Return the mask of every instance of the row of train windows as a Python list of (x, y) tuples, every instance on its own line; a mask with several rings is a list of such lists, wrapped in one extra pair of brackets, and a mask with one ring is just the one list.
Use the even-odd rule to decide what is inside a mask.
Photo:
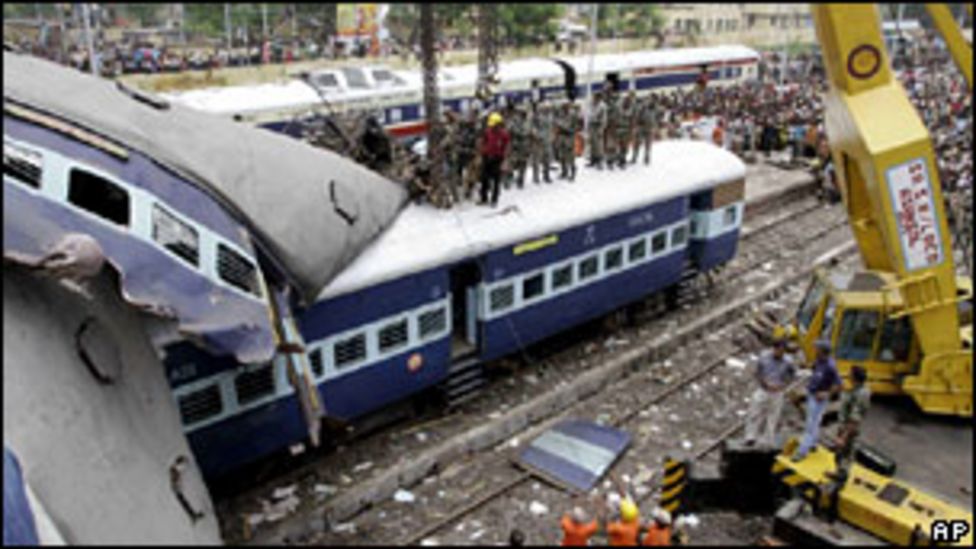
[[(131, 222), (131, 207), (129, 194), (124, 188), (86, 170), (73, 167), (69, 170), (68, 193), (68, 202), (109, 222), (128, 228)], [(191, 225), (180, 220), (160, 204), (154, 203), (152, 211), (152, 239), (180, 259), (198, 269), (200, 251), (199, 234)], [(257, 296), (261, 295), (256, 267), (246, 258), (223, 244), (217, 243), (217, 274), (225, 282), (241, 290)], [(42, 172), (42, 159), (40, 154), (4, 141), (4, 174), (23, 184), (36, 189), (40, 189)]]
[[(362, 362), (367, 356), (367, 331), (365, 330), (337, 341), (332, 345), (333, 361), (336, 371)], [(409, 343), (408, 319), (404, 318), (384, 325), (376, 331), (379, 354), (389, 354), (399, 351), (406, 347)], [(439, 307), (420, 314), (415, 318), (420, 343), (426, 342), (440, 334), (446, 328), (447, 316), (445, 307)], [(313, 374), (317, 379), (324, 375), (323, 348), (318, 348), (309, 353), (309, 362)]]
[[(178, 402), (181, 419), (184, 425), (191, 425), (219, 415), (224, 411), (224, 405), (219, 383), (214, 383), (206, 387), (179, 397)], [(274, 369), (272, 364), (267, 364), (253, 370), (240, 373), (234, 378), (234, 391), (238, 406), (245, 406), (275, 393)]]
[[(218, 416), (225, 411), (219, 381), (203, 388), (178, 397), (178, 404), (183, 424), (189, 426)], [(239, 373), (234, 377), (234, 393), (238, 406), (242, 407), (275, 394), (274, 370), (272, 364), (267, 364), (253, 370)], [(362, 361), (367, 357), (366, 330), (336, 342), (332, 347), (334, 363), (337, 370), (347, 367)], [(377, 332), (380, 353), (389, 353), (401, 350), (409, 344), (408, 319), (401, 319), (384, 325)], [(447, 326), (447, 308), (442, 306), (417, 315), (415, 319), (420, 342), (428, 341), (444, 331)], [(311, 351), (308, 356), (310, 368), (315, 379), (320, 379), (324, 374), (323, 349), (319, 348)]]
[[(624, 263), (624, 250), (626, 246), (628, 260), (631, 265), (647, 258), (648, 239), (643, 237), (626, 245), (622, 244), (611, 248), (603, 252), (603, 271), (608, 273), (622, 268)], [(502, 312), (512, 307), (515, 301), (514, 283), (494, 288), (489, 295), (489, 308), (492, 313)], [(542, 297), (545, 292), (544, 276), (546, 272), (541, 272), (522, 279), (522, 299), (527, 302)], [(594, 253), (575, 263), (577, 280), (581, 283), (599, 275), (600, 253)], [(550, 272), (550, 287), (553, 292), (573, 285), (574, 263), (553, 268)], [(661, 253), (667, 248), (668, 230), (661, 230), (650, 237), (651, 255)], [(687, 238), (687, 225), (682, 225), (671, 230), (671, 248), (683, 245)]]

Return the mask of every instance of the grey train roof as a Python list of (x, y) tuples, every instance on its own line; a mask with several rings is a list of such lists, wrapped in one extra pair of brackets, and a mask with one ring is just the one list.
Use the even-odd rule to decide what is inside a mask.
[(206, 189), (244, 219), (307, 299), (312, 300), (325, 285), (395, 218), (407, 199), (405, 189), (376, 173), (338, 155), (272, 132), (253, 128), (175, 104), (161, 109), (134, 98), (111, 82), (41, 59), (5, 51), (3, 74), (4, 101), (12, 101), (67, 120), (142, 153)]

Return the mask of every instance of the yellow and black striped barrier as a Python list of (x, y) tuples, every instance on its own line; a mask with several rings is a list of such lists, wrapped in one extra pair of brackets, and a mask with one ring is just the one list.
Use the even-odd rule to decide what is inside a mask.
[(659, 503), (662, 508), (667, 511), (674, 517), (680, 509), (682, 501), (682, 494), (687, 483), (687, 462), (675, 460), (669, 456), (664, 459), (664, 473), (662, 483), (662, 488)]

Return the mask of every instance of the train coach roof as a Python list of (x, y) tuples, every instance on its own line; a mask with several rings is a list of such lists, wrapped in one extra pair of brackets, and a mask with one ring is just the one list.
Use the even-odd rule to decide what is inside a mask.
[(119, 89), (111, 82), (40, 59), (4, 51), (4, 102), (19, 103), (69, 121), (142, 153), (198, 185), (240, 217), (308, 299), (312, 298), (392, 220), (405, 202), (406, 190), (381, 176), (335, 154), (265, 130), (259, 130), (175, 105), (161, 109), (142, 103)]
[(496, 249), (602, 218), (640, 208), (668, 199), (686, 195), (745, 177), (746, 169), (742, 161), (731, 153), (706, 142), (685, 140), (655, 142), (653, 149), (653, 163), (649, 166), (635, 164), (622, 171), (580, 170), (574, 184), (562, 182), (552, 185), (527, 184), (524, 190), (503, 191), (496, 209), (465, 202), (446, 212), (427, 205), (410, 204), (391, 226), (325, 288), (318, 299), (327, 299), (440, 265), (446, 265)]

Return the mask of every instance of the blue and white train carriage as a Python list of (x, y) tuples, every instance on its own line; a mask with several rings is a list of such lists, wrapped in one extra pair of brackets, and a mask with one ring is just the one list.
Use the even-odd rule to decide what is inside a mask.
[[(734, 257), (743, 211), (745, 166), (735, 155), (705, 142), (667, 141), (654, 144), (654, 164), (611, 173), (584, 169), (574, 184), (535, 186), (503, 193), (496, 209), (466, 203), (449, 212), (422, 205), (410, 205), (391, 226), (325, 288), (314, 304), (296, 313), (301, 334), (307, 345), (308, 362), (326, 415), (351, 421), (446, 381), (451, 369), (494, 359), (678, 283), (687, 270), (709, 271)], [(198, 379), (174, 389), (179, 402), (210, 401), (210, 415), (198, 415), (184, 425), (204, 472), (217, 473), (255, 459), (263, 452), (297, 442), (284, 435), (301, 429), (284, 427), (300, 420), (283, 373), (268, 364), (261, 371), (260, 393), (230, 372)]]

